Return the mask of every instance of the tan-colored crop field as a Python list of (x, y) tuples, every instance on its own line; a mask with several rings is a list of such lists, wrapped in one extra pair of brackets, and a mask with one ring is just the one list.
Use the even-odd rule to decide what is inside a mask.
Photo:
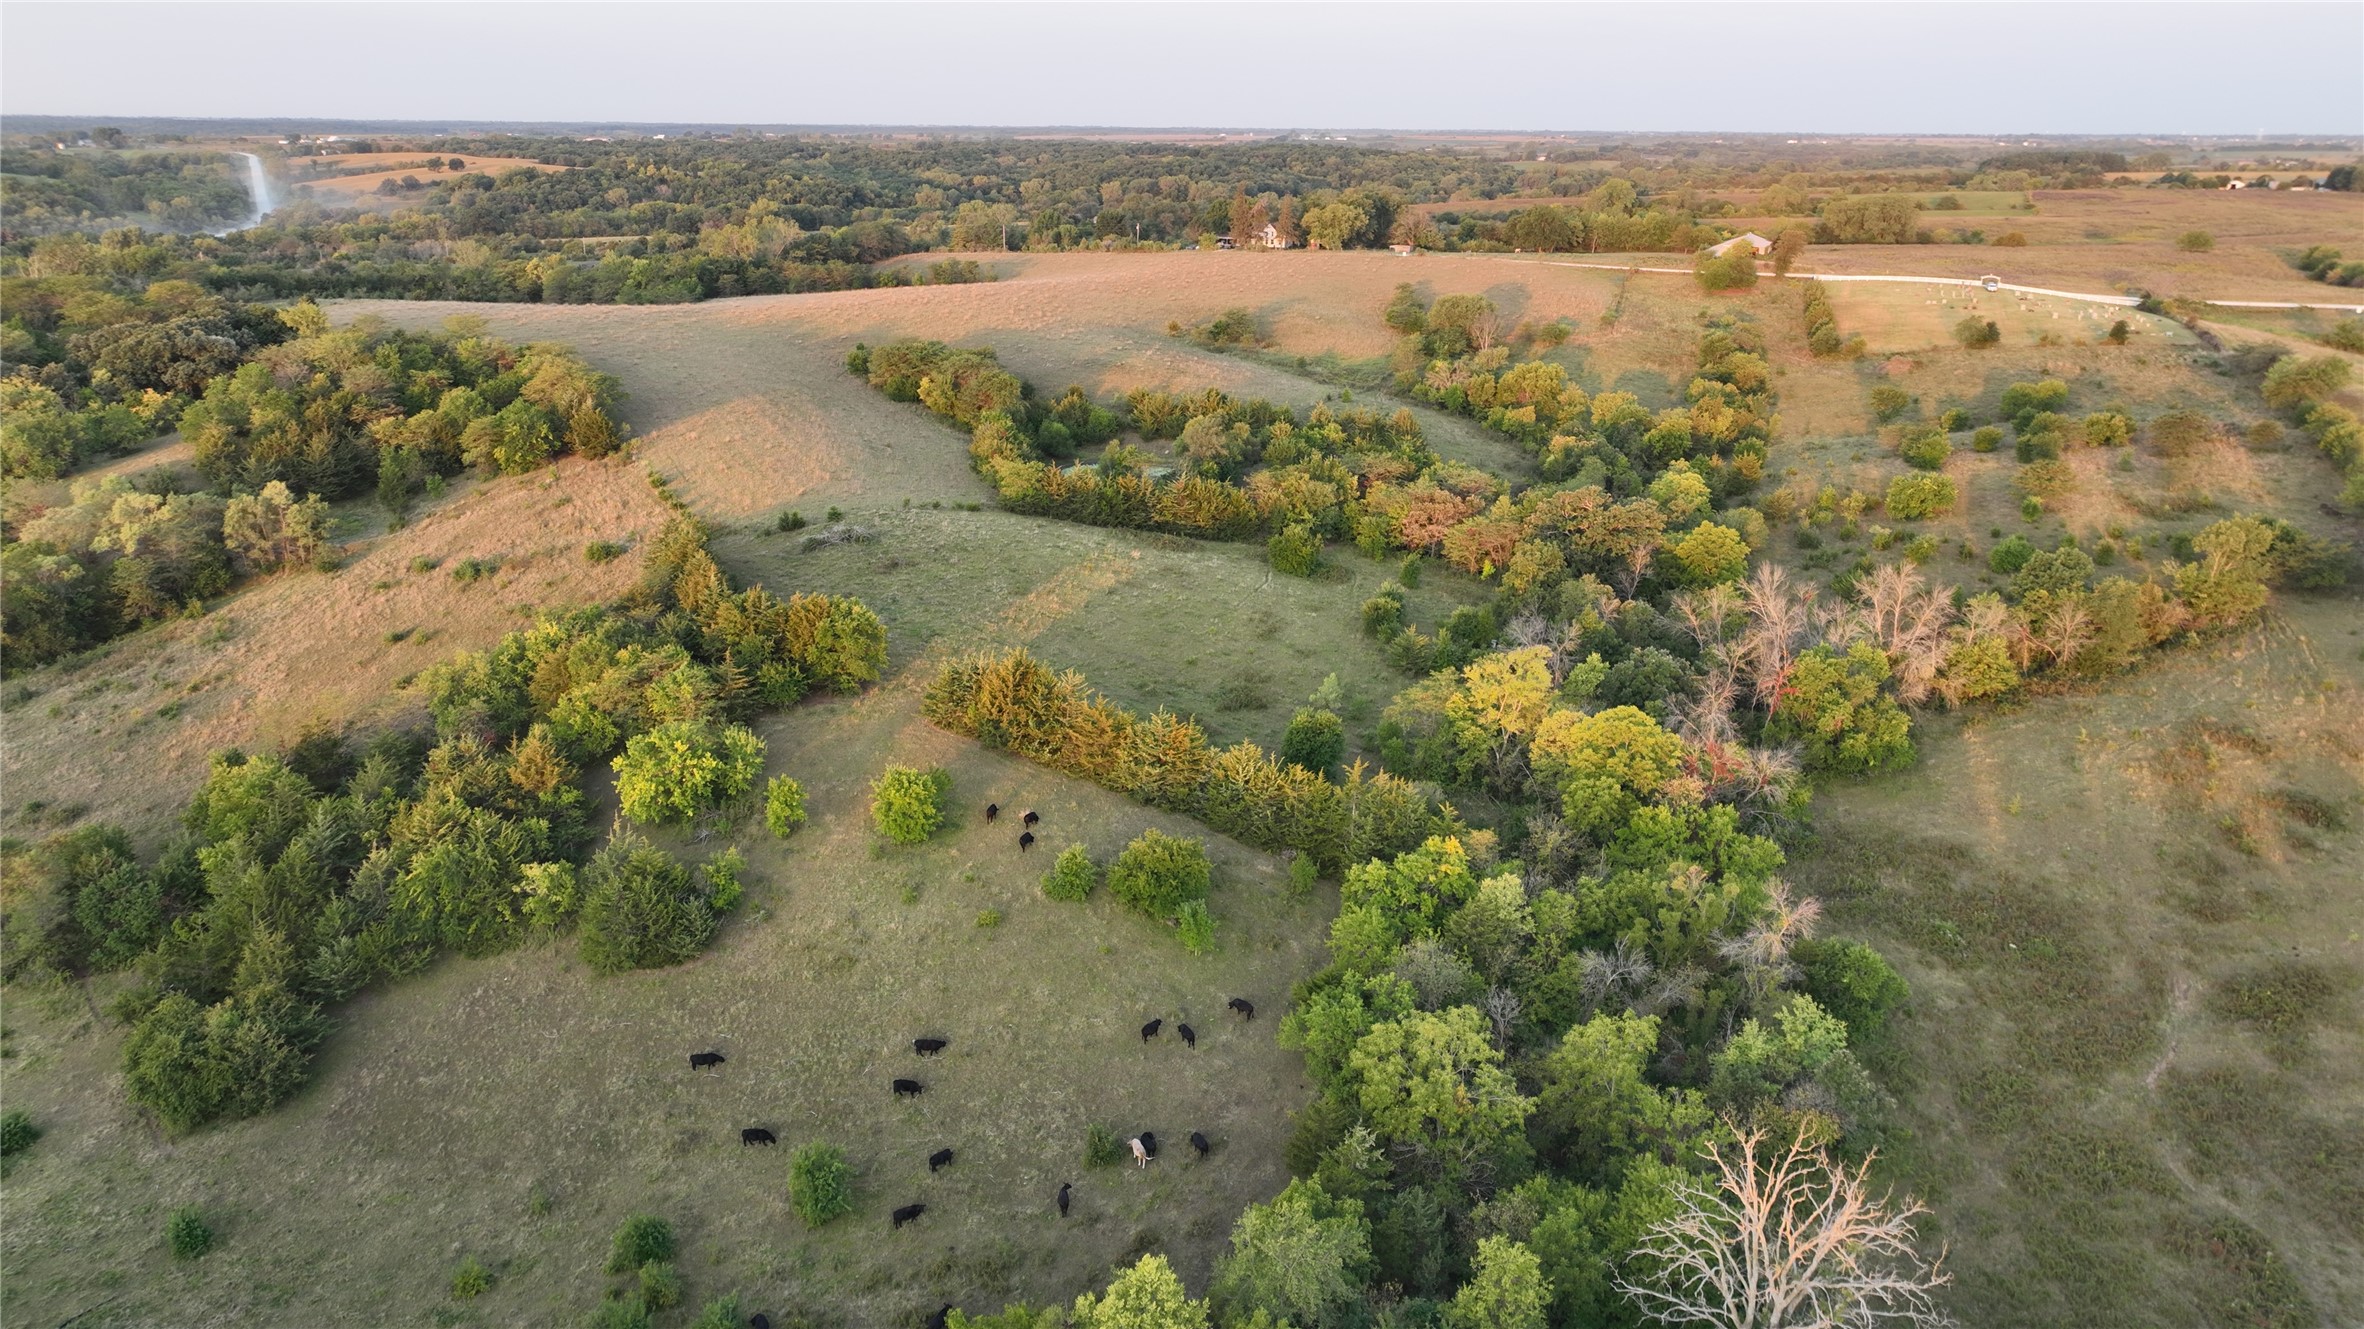
[[(423, 165), (429, 153), (396, 153), (353, 154), (292, 159), (297, 163), (326, 163), (338, 169), (341, 173), (313, 178), (293, 174), (289, 182), (292, 189), (329, 207), (400, 205), (401, 198), (381, 199), (374, 193), (383, 182), (411, 177), (426, 183), (473, 171), (496, 176), (516, 168), (547, 172), (568, 169), (523, 158), (488, 156), (464, 156), (466, 165), (461, 172), (434, 172)], [(460, 154), (444, 157), (447, 162)]]

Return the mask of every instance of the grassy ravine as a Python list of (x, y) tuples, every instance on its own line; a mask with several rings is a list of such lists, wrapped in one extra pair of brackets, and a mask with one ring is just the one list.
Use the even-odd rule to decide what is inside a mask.
[[(1275, 740), (1290, 710), (1330, 672), (1374, 715), (1395, 681), (1349, 611), (1383, 572), (1363, 559), (1340, 565), (1335, 583), (1270, 578), (1256, 548), (1163, 541), (985, 513), (921, 509), (847, 513), (879, 538), (802, 554), (797, 535), (729, 531), (715, 545), (736, 576), (807, 589), (862, 587), (895, 633), (890, 677), (859, 700), (814, 703), (762, 722), (770, 769), (805, 781), (812, 823), (783, 845), (751, 818), (731, 837), (748, 856), (749, 895), (709, 955), (683, 968), (597, 980), (562, 942), (482, 961), (451, 961), (345, 1006), (309, 1089), (271, 1115), (167, 1142), (124, 1105), (115, 1063), (121, 1035), (75, 992), (10, 993), (11, 1102), (29, 1106), (48, 1134), (7, 1176), (6, 1320), (91, 1325), (313, 1324), (377, 1306), (407, 1322), (574, 1325), (597, 1301), (606, 1235), (630, 1211), (660, 1212), (679, 1227), (692, 1298), (739, 1290), (748, 1309), (802, 1308), (844, 1325), (913, 1323), (939, 1305), (1063, 1300), (1141, 1252), (1160, 1249), (1200, 1288), (1240, 1209), (1280, 1189), (1287, 1111), (1309, 1095), (1298, 1061), (1271, 1039), (1291, 983), (1320, 965), (1333, 894), (1290, 899), (1277, 860), (1213, 838), (1220, 951), (1202, 959), (1102, 895), (1081, 907), (1044, 901), (1036, 884), (1061, 846), (1081, 841), (1104, 861), (1147, 826), (1199, 836), (1204, 829), (934, 730), (917, 717), (918, 690), (946, 650), (1018, 641), (1103, 679), (1128, 704), (1196, 709), (1219, 737)], [(874, 849), (866, 784), (888, 762), (947, 765), (955, 781), (952, 823), (921, 849)], [(786, 1206), (787, 1153), (816, 1137), (844, 1145), (856, 1169), (856, 1212), (809, 1234)], [(1094, 1121), (1176, 1142), (1153, 1170), (1085, 1170), (1081, 1143)], [(203, 1206), (220, 1242), (202, 1262), (173, 1264), (160, 1246), (164, 1214), (185, 1202)], [(451, 1268), (469, 1253), (494, 1271), (492, 1292), (464, 1306), (444, 1299)], [(1011, 823), (980, 824), (986, 801), (1042, 813), (1038, 851), (1020, 856)], [(1142, 1045), (1136, 1030), (1151, 1015), (1194, 1023), (1201, 1042)], [(930, 1206), (922, 1222), (888, 1238), (886, 1211), (917, 1200)], [(691, 1075), (685, 1054), (713, 1046), (732, 1058), (720, 1074)], [(1077, 1184), (1076, 1216), (1058, 1227), (1049, 1201), (1061, 1180)], [(742, 1152), (736, 1131), (768, 1125), (786, 1148)], [(941, 1059), (915, 1059), (908, 1040), (928, 1033), (954, 1040)], [(917, 1103), (893, 1102), (886, 1081), (904, 1074), (928, 1084)], [(725, 843), (673, 836), (665, 847), (693, 861)], [(1240, 628), (1227, 636), (1192, 627), (1209, 604)], [(1177, 1146), (1195, 1128), (1217, 1146), (1204, 1165)], [(1224, 1012), (1232, 994), (1260, 1005), (1253, 1025)], [(1430, 590), (1414, 609), (1438, 618), (1452, 593)], [(932, 1178), (924, 1158), (947, 1145), (960, 1157)]]
[(2288, 600), (2261, 625), (2232, 639), (2168, 657), (2117, 685), (1951, 726), (1926, 724), (1920, 768), (1887, 781), (1826, 788), (1817, 799), (1820, 842), (1793, 859), (1792, 877), (1834, 905), (1829, 931), (1873, 939), (1914, 984), (1915, 1002), (1881, 1053), (1910, 1133), (1889, 1155), (1891, 1178), (1930, 1199), (1960, 1280), (1951, 1301), (1965, 1325), (2344, 1325), (2364, 1310), (2364, 894), (2357, 891), (2364, 813), (2364, 638), (2356, 599)]

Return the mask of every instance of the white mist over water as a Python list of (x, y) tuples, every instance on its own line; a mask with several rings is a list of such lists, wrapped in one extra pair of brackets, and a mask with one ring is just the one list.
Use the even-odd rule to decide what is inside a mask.
[(235, 226), (225, 228), (214, 234), (225, 234), (232, 230), (245, 229), (259, 225), (265, 216), (275, 207), (269, 178), (261, 158), (254, 153), (234, 152), (229, 155), (245, 158), (247, 179), (253, 212), (250, 218)]

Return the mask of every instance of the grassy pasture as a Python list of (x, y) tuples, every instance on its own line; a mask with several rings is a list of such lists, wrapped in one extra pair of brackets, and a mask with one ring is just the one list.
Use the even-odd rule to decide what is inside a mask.
[[(918, 691), (946, 650), (1017, 641), (1090, 672), (1128, 705), (1199, 708), (1218, 737), (1275, 739), (1291, 705), (1332, 671), (1366, 712), (1396, 686), (1352, 615), (1376, 565), (1341, 565), (1338, 584), (1269, 579), (1258, 549), (1169, 541), (926, 508), (848, 514), (882, 532), (874, 543), (792, 553), (795, 537), (732, 533), (718, 547), (740, 574), (863, 595), (896, 630), (896, 675), (862, 700), (811, 705), (765, 723), (772, 769), (804, 780), (814, 823), (783, 849), (751, 823), (738, 834), (755, 888), (713, 953), (681, 970), (600, 981), (551, 948), (444, 966), (347, 1007), (312, 1088), (274, 1115), (169, 1144), (150, 1137), (123, 1106), (111, 1063), (118, 1041), (75, 995), (16, 1004), (19, 1099), (56, 1127), (12, 1179), (11, 1300), (36, 1318), (106, 1303), (86, 1324), (293, 1323), (381, 1305), (425, 1317), (461, 1253), (478, 1254), (500, 1281), (463, 1323), (568, 1324), (590, 1309), (604, 1236), (630, 1210), (667, 1213), (680, 1227), (694, 1295), (744, 1289), (755, 1305), (835, 1308), (849, 1324), (896, 1324), (943, 1304), (1070, 1297), (1127, 1254), (1167, 1249), (1196, 1287), (1242, 1206), (1279, 1188), (1286, 1112), (1310, 1091), (1270, 1038), (1290, 984), (1317, 965), (1332, 898), (1287, 899), (1277, 861), (1216, 840), (1220, 954), (1194, 959), (1166, 932), (1100, 898), (1081, 908), (1042, 901), (1034, 884), (1065, 843), (1085, 842), (1103, 861), (1146, 826), (1199, 835), (1194, 826), (939, 733), (916, 717)], [(735, 1128), (769, 1125), (787, 1145), (828, 1137), (854, 1156), (863, 1201), (853, 1217), (807, 1235), (785, 1209), (786, 1151), (740, 1154)], [(873, 853), (865, 785), (888, 761), (943, 762), (954, 774), (954, 827), (920, 850)], [(1159, 1132), (1166, 1153), (1150, 1172), (1082, 1170), (1080, 1143), (1093, 1122)], [(157, 1247), (161, 1214), (182, 1202), (222, 1215), (223, 1249), (196, 1267), (173, 1267)], [(1044, 813), (1042, 852), (1020, 856), (1014, 826), (977, 824), (985, 801)], [(1202, 1045), (1139, 1045), (1137, 1026), (1152, 1015), (1195, 1023)], [(684, 1056), (712, 1044), (733, 1058), (720, 1077), (691, 1077)], [(885, 1240), (886, 1210), (916, 1200), (931, 1206), (921, 1225)], [(1077, 1217), (1055, 1230), (1048, 1200), (1062, 1179), (1078, 1184)], [(908, 1073), (930, 1085), (917, 1105), (892, 1104), (884, 1081)], [(927, 1033), (954, 1038), (942, 1061), (917, 1062), (906, 1040)], [(1208, 1164), (1185, 1161), (1192, 1128), (1217, 1142)], [(1222, 1010), (1235, 993), (1261, 1006), (1252, 1026)], [(929, 1179), (924, 1156), (943, 1145), (962, 1160)], [(1413, 605), (1433, 620), (1453, 593), (1425, 590)], [(1237, 642), (1203, 632), (1210, 620), (1238, 625)], [(1226, 707), (1244, 680), (1258, 704)], [(673, 840), (692, 859), (721, 846)]]
[(2193, 333), (2171, 319), (2122, 307), (2007, 291), (1989, 293), (1975, 288), (1858, 282), (1824, 283), (1843, 335), (1863, 335), (1873, 354), (1919, 351), (1954, 345), (1953, 329), (1966, 316), (1997, 322), (2007, 346), (2037, 346), (2049, 338), (2058, 343), (2089, 343), (2101, 340), (2116, 321), (2125, 320), (2130, 328), (2129, 345), (2146, 350), (2187, 350), (2199, 344)]
[(1832, 932), (1874, 939), (1912, 981), (1916, 1000), (1882, 1052), (1909, 1129), (1890, 1152), (1891, 1177), (1930, 1199), (1953, 1254), (1956, 1315), (1977, 1325), (2348, 1325), (2364, 1314), (2364, 1042), (2356, 993), (2364, 982), (2364, 900), (2355, 890), (2364, 789), (2364, 633), (2355, 598), (2290, 601), (2258, 628), (2101, 688), (1956, 725), (1925, 725), (1920, 767), (1894, 779), (1826, 787), (1817, 800), (1821, 844), (1792, 861), (1792, 877), (1833, 905)]

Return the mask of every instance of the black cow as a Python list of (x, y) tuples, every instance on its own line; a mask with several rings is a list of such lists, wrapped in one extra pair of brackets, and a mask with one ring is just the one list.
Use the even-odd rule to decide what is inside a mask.
[(952, 1305), (946, 1304), (931, 1316), (928, 1322), (928, 1329), (946, 1329), (949, 1313), (954, 1309)]
[(891, 1213), (892, 1227), (898, 1229), (907, 1223), (918, 1219), (927, 1207), (923, 1204), (912, 1204), (897, 1208)]
[(988, 823), (993, 822), (998, 816), (1000, 810), (997, 803), (989, 803), (985, 811), (985, 818)]
[(1022, 820), (1023, 826), (1032, 827), (1040, 822), (1039, 814), (1032, 810), (1028, 810), (1023, 815)]
[(1149, 1157), (1153, 1159), (1158, 1155), (1158, 1142), (1153, 1132), (1144, 1131), (1138, 1137)]
[(1141, 1029), (1141, 1038), (1144, 1043), (1158, 1036), (1162, 1026), (1162, 1017), (1147, 1022)]
[(752, 1315), (749, 1322), (750, 1329), (772, 1329), (771, 1323), (765, 1314), (759, 1312)]
[(1182, 1023), (1177, 1026), (1177, 1031), (1187, 1046), (1195, 1048), (1195, 1032), (1188, 1023)]
[(1022, 832), (1018, 842), (1022, 853), (1030, 849), (1031, 845), (1036, 842), (1036, 836), (1030, 831)]
[(742, 1145), (763, 1145), (768, 1146), (777, 1144), (777, 1139), (773, 1132), (765, 1128), (752, 1127), (743, 1129), (741, 1133)]
[(1071, 1183), (1063, 1182), (1057, 1194), (1056, 1204), (1062, 1219), (1068, 1215), (1071, 1199)]
[(1211, 1145), (1203, 1133), (1195, 1130), (1189, 1135), (1189, 1142), (1201, 1160), (1206, 1158), (1211, 1149)]
[(727, 1060), (718, 1050), (690, 1054), (689, 1061), (693, 1069), (706, 1069), (721, 1066)]
[(924, 1088), (920, 1082), (914, 1080), (902, 1078), (897, 1078), (892, 1081), (893, 1093), (898, 1097), (915, 1097), (923, 1094)]
[(1253, 1020), (1255, 1016), (1255, 1008), (1253, 1003), (1243, 998), (1233, 997), (1227, 1003), (1228, 1008), (1249, 1020)]
[(939, 1038), (920, 1038), (914, 1040), (913, 1045), (916, 1055), (927, 1056), (941, 1052), (948, 1044), (948, 1040)]
[(941, 1149), (930, 1155), (928, 1162), (931, 1173), (950, 1163), (954, 1160), (954, 1151), (949, 1148)]

